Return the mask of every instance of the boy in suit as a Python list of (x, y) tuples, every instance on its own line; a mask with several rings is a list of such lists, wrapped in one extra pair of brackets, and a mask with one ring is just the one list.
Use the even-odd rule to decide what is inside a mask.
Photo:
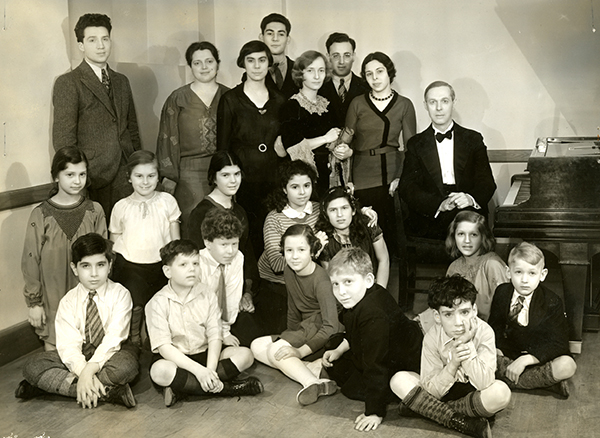
[(385, 417), (387, 404), (395, 398), (390, 390), (389, 383), (391, 376), (399, 370), (419, 371), (419, 367), (423, 335), (417, 323), (406, 318), (387, 290), (376, 284), (371, 261), (367, 253), (359, 248), (346, 248), (337, 253), (328, 264), (328, 271), (336, 298), (344, 308), (340, 317), (346, 329), (343, 341), (336, 349), (326, 351), (323, 356), (322, 363), (326, 367), (327, 373), (341, 388), (341, 392), (349, 398), (365, 401), (365, 411), (355, 419), (355, 429), (362, 431), (375, 430)]
[(73, 243), (71, 268), (80, 281), (79, 285), (68, 292), (61, 300), (56, 315), (56, 350), (39, 353), (32, 357), (25, 365), (23, 372), (25, 378), (14, 393), (17, 398), (27, 399), (47, 393), (53, 393), (75, 398), (83, 408), (94, 408), (100, 400), (124, 405), (129, 408), (135, 406), (136, 402), (128, 383), (132, 381), (138, 373), (137, 349), (127, 339), (129, 332), (132, 304), (130, 293), (123, 286), (108, 279), (108, 275), (115, 256), (111, 242), (94, 232), (80, 237)]
[(440, 81), (435, 81), (426, 88), (424, 95), (424, 104), (432, 123), (426, 130), (412, 137), (408, 142), (404, 166), (399, 185), (400, 196), (408, 205), (409, 215), (405, 225), (407, 234), (441, 240), (445, 239), (448, 226), (458, 212), (463, 209), (474, 209), (486, 217), (488, 213), (487, 206), (496, 188), (482, 135), (475, 131), (462, 127), (452, 120), (455, 93), (450, 84)]
[(112, 207), (116, 202), (132, 193), (131, 185), (127, 182), (126, 169), (127, 158), (136, 150), (141, 149), (136, 115), (130, 86), (127, 77), (111, 69), (106, 62), (111, 52), (111, 22), (108, 16), (101, 14), (86, 14), (80, 17), (75, 27), (75, 34), (84, 59), (77, 68), (59, 77), (55, 83), (53, 93), (54, 119), (53, 124), (53, 146), (55, 150), (68, 146), (75, 146), (84, 152), (90, 163), (88, 168), (91, 184), (88, 189), (90, 198), (100, 203), (105, 211), (106, 217), (110, 218)]
[(266, 76), (265, 83), (268, 88), (278, 91), (287, 99), (300, 91), (292, 79), (292, 69), (295, 62), (286, 56), (286, 49), (289, 43), (291, 28), (291, 22), (284, 16), (277, 13), (272, 13), (263, 18), (260, 25), (261, 31), (258, 38), (267, 45), (273, 57), (273, 64), (269, 69), (269, 74)]
[(217, 298), (221, 312), (221, 320), (223, 344), (227, 346), (241, 346), (249, 347), (252, 341), (256, 338), (263, 335), (254, 318), (254, 307), (252, 293), (243, 291), (244, 287), (244, 255), (238, 250), (240, 237), (242, 233), (242, 225), (240, 221), (231, 211), (216, 207), (207, 214), (201, 225), (201, 230), (205, 247), (200, 250), (200, 282), (208, 286), (209, 290), (214, 293)]
[(169, 281), (168, 285), (155, 294), (145, 307), (147, 326), (152, 350), (155, 354), (150, 371), (151, 380), (163, 388), (165, 407), (171, 407), (183, 394), (227, 396), (255, 395), (264, 391), (260, 381), (254, 377), (238, 381), (234, 380), (240, 373), (251, 366), (254, 360), (250, 348), (230, 346), (222, 349), (221, 314), (216, 295), (205, 285), (198, 282), (199, 268), (199, 252), (195, 243), (188, 240), (174, 240), (161, 249), (160, 253), (163, 264), (163, 270)]
[(346, 113), (352, 99), (367, 92), (370, 89), (363, 79), (356, 75), (352, 71), (352, 67), (355, 60), (355, 54), (356, 42), (345, 33), (334, 32), (330, 34), (325, 43), (329, 59), (332, 65), (332, 80), (324, 83), (318, 93), (329, 100), (330, 104), (329, 110), (333, 112), (335, 125), (341, 129), (345, 126)]
[(407, 371), (400, 371), (392, 378), (390, 385), (394, 393), (402, 399), (401, 415), (407, 408), (447, 427), (474, 437), (491, 438), (491, 431), (487, 419), (506, 407), (510, 401), (511, 391), (504, 382), (495, 379), (496, 361), (494, 333), (488, 324), (477, 317), (477, 307), (475, 303), (477, 291), (470, 282), (457, 274), (451, 277), (442, 277), (431, 283), (427, 302), (433, 310), (436, 323), (425, 335), (422, 350), (420, 375)]
[(495, 292), (490, 312), (489, 323), (494, 330), (496, 337), (498, 367), (496, 375), (514, 389), (524, 389), (543, 388), (556, 393), (566, 399), (569, 395), (567, 380), (573, 376), (577, 368), (575, 362), (569, 353), (568, 328), (562, 301), (557, 295), (541, 284), (547, 274), (544, 256), (541, 250), (534, 245), (527, 242), (522, 242), (511, 250), (508, 261), (508, 272), (511, 282), (500, 285)]

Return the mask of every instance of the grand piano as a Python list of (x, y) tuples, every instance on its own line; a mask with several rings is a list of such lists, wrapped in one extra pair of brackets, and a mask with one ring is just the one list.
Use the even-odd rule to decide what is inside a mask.
[(585, 303), (591, 295), (589, 289), (591, 257), (600, 252), (600, 140), (594, 137), (549, 137), (538, 139), (528, 160), (527, 173), (513, 176), (510, 190), (504, 203), (495, 210), (494, 233), (501, 243), (520, 239), (532, 242), (557, 256), (561, 270), (565, 305), (570, 331), (570, 348), (572, 353), (581, 353)]

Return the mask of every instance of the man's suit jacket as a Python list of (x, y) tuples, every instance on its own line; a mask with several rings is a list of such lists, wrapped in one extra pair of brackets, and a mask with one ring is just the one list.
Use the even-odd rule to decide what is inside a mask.
[(333, 112), (335, 125), (336, 127), (343, 128), (345, 124), (346, 115), (351, 101), (356, 97), (369, 91), (369, 87), (365, 81), (361, 78), (352, 73), (352, 78), (350, 83), (350, 87), (347, 91), (346, 100), (342, 103), (340, 98), (332, 80), (325, 82), (319, 91), (318, 94), (328, 99), (330, 103), (329, 110)]
[(514, 287), (511, 282), (498, 285), (493, 298), (488, 324), (494, 329), (497, 348), (501, 350), (505, 356), (514, 359), (522, 355), (523, 350), (535, 356), (541, 364), (560, 356), (569, 354), (569, 338), (568, 327), (562, 301), (558, 295), (540, 284), (534, 292), (530, 304), (528, 325), (524, 327), (519, 325), (516, 321), (509, 322), (508, 318)]
[(122, 156), (126, 159), (136, 150), (141, 149), (137, 121), (130, 85), (127, 77), (106, 67), (110, 78), (113, 100), (109, 96), (106, 89), (87, 62), (83, 60), (77, 68), (59, 77), (55, 83), (53, 93), (54, 116), (53, 129), (53, 145), (55, 150), (68, 146), (75, 146), (84, 152), (90, 163), (89, 174), (91, 181), (91, 188), (98, 189), (109, 185), (116, 176)]
[[(443, 185), (440, 162), (433, 128), (431, 124), (426, 130), (414, 136), (408, 141), (403, 170), (399, 186), (400, 195), (409, 207), (409, 217), (407, 221), (407, 231), (412, 234), (438, 238), (444, 238), (447, 227), (459, 210), (455, 209), (441, 214), (434, 218), (438, 208), (447, 195)], [(487, 206), (495, 190), (496, 186), (488, 160), (487, 151), (481, 134), (454, 123), (454, 167), (456, 191), (470, 194), (481, 208), (478, 212), (487, 217)]]
[(287, 69), (283, 84), (281, 89), (279, 89), (274, 81), (270, 72), (267, 75), (265, 79), (265, 83), (267, 87), (277, 91), (285, 96), (286, 99), (288, 99), (293, 95), (299, 92), (299, 88), (295, 84), (292, 78), (292, 70), (295, 62), (288, 57), (286, 57), (287, 63)]

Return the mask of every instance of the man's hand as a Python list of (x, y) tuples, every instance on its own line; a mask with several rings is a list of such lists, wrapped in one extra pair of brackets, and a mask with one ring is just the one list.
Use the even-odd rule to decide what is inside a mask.
[(217, 393), (221, 391), (223, 387), (223, 383), (221, 382), (216, 372), (206, 367), (201, 367), (201, 369), (194, 373), (202, 388), (206, 392)]
[(473, 199), (465, 193), (461, 192), (453, 192), (449, 194), (448, 198), (450, 202), (453, 206), (453, 208), (463, 209), (473, 205)]
[(243, 312), (254, 313), (255, 309), (253, 302), (252, 294), (247, 292), (245, 292), (242, 296), (242, 298), (240, 302), (240, 308), (239, 310)]
[(97, 378), (96, 373), (99, 369), (98, 363), (89, 363), (84, 368), (79, 376), (77, 384), (77, 403), (81, 405), (84, 408), (96, 408), (99, 397), (106, 395), (106, 390), (103, 384)]
[(239, 347), (240, 343), (239, 339), (231, 333), (223, 339), (223, 345), (228, 346)]
[(329, 367), (333, 366), (333, 362), (337, 360), (341, 357), (342, 353), (341, 353), (336, 349), (332, 350), (327, 350), (323, 355), (322, 360), (323, 366), (328, 367)]
[(31, 325), (35, 328), (43, 328), (46, 324), (46, 315), (43, 306), (36, 306), (29, 308), (29, 315), (28, 320)]
[(361, 414), (356, 418), (355, 423), (355, 429), (361, 431), (369, 431), (374, 430), (382, 423), (383, 418), (378, 416), (374, 414), (367, 416), (365, 414)]

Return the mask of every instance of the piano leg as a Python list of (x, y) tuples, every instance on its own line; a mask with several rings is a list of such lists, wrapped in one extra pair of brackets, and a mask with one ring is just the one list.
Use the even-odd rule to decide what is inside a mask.
[(588, 284), (589, 267), (590, 265), (588, 257), (588, 245), (585, 243), (561, 243), (559, 262), (562, 274), (565, 305), (565, 309), (568, 319), (570, 334), (570, 349), (572, 353), (580, 354), (581, 352), (585, 297)]

